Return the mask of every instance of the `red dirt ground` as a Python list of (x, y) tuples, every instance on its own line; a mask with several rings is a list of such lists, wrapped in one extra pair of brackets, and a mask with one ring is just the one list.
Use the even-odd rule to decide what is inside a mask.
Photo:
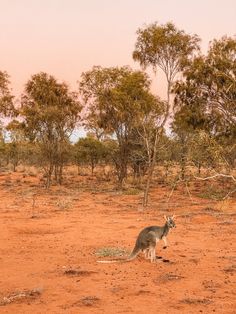
[[(19, 174), (0, 174), (0, 267), (1, 271), (0, 282), (0, 313), (28, 313), (97, 313), (182, 313), (236, 313), (236, 201), (218, 202), (195, 198), (191, 201), (180, 188), (176, 190), (171, 200), (173, 210), (167, 210), (163, 201), (169, 192), (166, 188), (162, 187), (152, 190), (150, 207), (145, 211), (140, 211), (140, 195), (123, 195), (114, 191), (100, 192), (83, 191), (80, 187), (54, 187), (48, 192), (35, 184), (36, 178), (26, 177)], [(174, 213), (178, 216), (176, 220), (177, 227), (169, 235), (169, 246), (167, 250), (162, 250), (162, 243), (158, 243), (157, 254), (167, 260), (159, 259), (157, 263), (151, 263), (141, 256), (129, 263), (113, 264), (99, 264), (95, 252), (104, 247), (124, 248), (131, 252), (137, 235), (142, 228), (155, 224), (160, 225), (164, 223), (163, 215)]]

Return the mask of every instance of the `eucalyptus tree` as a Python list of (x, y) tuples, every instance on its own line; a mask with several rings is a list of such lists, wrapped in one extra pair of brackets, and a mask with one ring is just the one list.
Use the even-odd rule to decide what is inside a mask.
[(160, 25), (156, 22), (143, 28), (139, 28), (137, 32), (138, 37), (135, 45), (135, 49), (133, 53), (133, 59), (139, 62), (144, 69), (151, 65), (155, 73), (159, 67), (165, 74), (167, 82), (167, 104), (165, 120), (163, 122), (164, 125), (169, 115), (171, 103), (170, 102), (170, 97), (172, 85), (178, 73), (183, 70), (186, 65), (193, 56), (195, 52), (199, 49), (198, 43), (199, 39), (197, 35), (191, 35), (187, 34), (182, 30), (178, 30), (174, 24), (170, 22), (163, 25)]
[(9, 75), (5, 72), (0, 71), (0, 116), (4, 117), (11, 116), (16, 113), (16, 111), (13, 104), (13, 98), (14, 98), (11, 92), (9, 85), (10, 84)]
[(184, 128), (189, 131), (203, 130), (207, 132), (217, 140), (221, 146), (225, 146), (225, 158), (229, 165), (234, 165), (235, 148), (236, 122), (236, 40), (229, 37), (224, 37), (218, 40), (213, 40), (210, 45), (208, 54), (196, 57), (185, 69), (183, 73), (183, 80), (176, 82), (174, 86), (175, 95), (175, 105), (176, 111), (174, 120), (174, 124), (182, 125), (182, 129)]
[(236, 40), (229, 37), (224, 37), (219, 40), (214, 40), (211, 42), (209, 50), (206, 56), (200, 56), (195, 58), (183, 72), (184, 80), (176, 82), (174, 88), (175, 94), (176, 92), (175, 104), (180, 110), (186, 110), (192, 106), (192, 109), (199, 113), (201, 111), (202, 116), (210, 118), (211, 122), (210, 125), (211, 131), (216, 134), (234, 128), (236, 124)]
[(6, 148), (4, 136), (4, 120), (2, 120), (6, 117), (11, 117), (16, 115), (17, 113), (16, 109), (15, 109), (13, 101), (14, 97), (11, 93), (10, 86), (9, 88), (10, 82), (8, 73), (4, 71), (0, 71), (0, 119), (1, 117), (0, 124), (0, 163), (1, 165), (1, 161), (5, 159), (6, 153)]
[(56, 180), (61, 184), (62, 182), (62, 172), (64, 163), (68, 152), (69, 144), (69, 138), (74, 129), (79, 118), (79, 114), (81, 110), (81, 106), (78, 98), (78, 94), (70, 91), (68, 85), (64, 83), (60, 83), (52, 76), (46, 73), (41, 72), (32, 76), (26, 85), (24, 94), (22, 96), (22, 100), (20, 114), (23, 119), (23, 128), (26, 135), (30, 140), (40, 145), (42, 160), (42, 164), (45, 170), (47, 178), (46, 186), (49, 187), (51, 183), (52, 174), (55, 173)]
[(9, 133), (10, 142), (6, 145), (7, 156), (8, 158), (8, 162), (11, 162), (13, 166), (13, 170), (15, 173), (16, 169), (16, 168), (19, 163), (23, 158), (25, 145), (26, 143), (24, 133), (23, 131), (21, 122), (15, 119), (14, 119), (10, 121), (6, 127), (6, 129)]
[(178, 73), (183, 70), (195, 53), (199, 49), (198, 45), (199, 39), (196, 35), (191, 36), (187, 34), (182, 30), (178, 30), (174, 24), (170, 22), (164, 25), (158, 25), (158, 23), (154, 23), (142, 28), (138, 29), (137, 34), (138, 35), (133, 54), (133, 59), (139, 62), (144, 69), (151, 65), (155, 73), (159, 67), (164, 72), (167, 82), (167, 98), (164, 115), (162, 117), (162, 121), (153, 128), (154, 133), (153, 140), (149, 146), (152, 150), (149, 166), (143, 205), (147, 207), (148, 199), (148, 194), (149, 188), (156, 162), (157, 146), (160, 138), (164, 133), (164, 126), (170, 117), (171, 109), (171, 103), (170, 96), (173, 83)]
[(85, 105), (87, 109), (86, 126), (92, 129), (101, 129), (107, 134), (116, 138), (118, 142), (118, 149), (115, 161), (119, 185), (122, 187), (123, 182), (127, 174), (127, 167), (131, 149), (132, 133), (133, 129), (140, 125), (143, 116), (146, 112), (150, 112), (158, 104), (158, 99), (150, 93), (150, 81), (145, 73), (138, 71), (134, 71), (128, 67), (120, 67), (109, 68), (95, 67), (90, 71), (83, 73), (80, 84), (80, 90), (84, 100)]
[(74, 144), (74, 157), (78, 166), (82, 163), (86, 163), (90, 165), (91, 171), (91, 175), (95, 174), (94, 173), (94, 170), (98, 163), (104, 159), (105, 159), (106, 155), (106, 148), (103, 142), (102, 142), (91, 136), (87, 136), (86, 138), (82, 138), (78, 140), (78, 142)]

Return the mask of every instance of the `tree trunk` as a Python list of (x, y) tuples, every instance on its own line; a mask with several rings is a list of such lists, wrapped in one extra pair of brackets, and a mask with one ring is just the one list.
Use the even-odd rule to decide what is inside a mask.
[(59, 185), (62, 185), (63, 179), (63, 165), (62, 162), (59, 166), (58, 181)]
[(123, 183), (125, 178), (127, 174), (127, 166), (126, 162), (125, 162), (121, 160), (119, 165), (118, 176), (118, 185), (119, 189), (122, 189), (123, 187)]
[(123, 184), (125, 177), (126, 179), (127, 173), (128, 155), (128, 150), (127, 145), (126, 143), (122, 143), (121, 145), (120, 143), (120, 151), (118, 156), (118, 160), (116, 161), (116, 165), (118, 180), (118, 188), (121, 189), (123, 188)]
[(181, 179), (184, 180), (185, 178), (185, 171), (186, 167), (185, 160), (185, 156), (182, 156), (181, 159)]
[(198, 166), (198, 175), (202, 174), (201, 173), (201, 163), (199, 161)]
[(95, 163), (93, 159), (91, 159), (91, 174), (93, 177), (94, 173)]
[(54, 169), (54, 173), (55, 181), (58, 182), (58, 165), (55, 165)]
[(153, 152), (152, 156), (150, 156), (148, 171), (146, 184), (144, 192), (143, 203), (143, 207), (147, 207), (148, 203), (149, 194), (150, 186), (153, 174), (153, 173), (155, 166), (157, 150), (157, 146), (159, 130), (157, 129), (156, 131), (154, 144), (153, 148)]
[(148, 172), (145, 190), (144, 189), (143, 207), (147, 207), (148, 203), (149, 193), (150, 186), (156, 161), (157, 149), (158, 136), (161, 134), (162, 130), (164, 127), (169, 116), (170, 110), (170, 101), (171, 85), (171, 81), (168, 80), (167, 91), (167, 106), (165, 116), (163, 121), (159, 129), (156, 129), (155, 139), (154, 141), (152, 157), (151, 155), (150, 158)]
[(54, 167), (52, 163), (50, 163), (49, 168), (47, 172), (46, 183), (46, 187), (47, 189), (50, 188), (51, 184), (51, 178), (53, 173), (53, 169)]
[(168, 161), (165, 167), (165, 179), (167, 180), (169, 172), (169, 164)]

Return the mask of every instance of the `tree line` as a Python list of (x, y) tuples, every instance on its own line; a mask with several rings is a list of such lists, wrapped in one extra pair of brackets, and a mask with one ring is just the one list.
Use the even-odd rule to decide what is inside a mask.
[[(141, 70), (134, 70), (127, 66), (106, 68), (96, 65), (90, 70), (82, 73), (77, 91), (71, 91), (68, 85), (60, 82), (53, 76), (43, 72), (33, 75), (26, 84), (19, 105), (11, 93), (9, 76), (6, 72), (0, 71), (0, 119), (7, 117), (10, 121), (7, 126), (1, 126), (0, 163), (11, 162), (15, 168), (19, 162), (29, 162), (42, 167), (46, 177), (46, 186), (49, 188), (53, 177), (61, 185), (63, 178), (63, 167), (68, 163), (73, 162), (78, 165), (85, 163), (90, 164), (92, 173), (98, 163), (114, 165), (118, 185), (121, 189), (130, 169), (137, 178), (145, 176), (145, 189), (143, 205), (147, 205), (150, 185), (156, 164), (161, 163), (167, 172), (172, 163), (178, 163), (180, 167), (180, 176), (184, 180), (187, 163), (194, 165), (199, 173), (203, 167), (216, 168), (223, 165), (229, 174), (235, 168), (236, 146), (236, 39), (225, 36), (210, 43), (208, 51), (204, 56), (200, 49), (200, 38), (196, 35), (190, 35), (176, 27), (173, 23), (162, 24), (154, 23), (137, 30), (137, 37), (132, 58), (141, 65)], [(162, 99), (151, 92), (151, 81), (145, 71), (150, 66), (155, 73), (164, 72), (166, 78), (167, 90), (166, 99)], [(88, 136), (73, 145), (70, 140), (71, 134), (80, 125), (88, 131)], [(4, 133), (7, 129), (10, 135), (10, 143), (5, 140)]]

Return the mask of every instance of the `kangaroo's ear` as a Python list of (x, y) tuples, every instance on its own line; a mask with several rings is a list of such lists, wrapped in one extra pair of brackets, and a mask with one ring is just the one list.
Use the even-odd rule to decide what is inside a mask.
[(173, 214), (172, 219), (175, 219), (176, 217), (176, 215), (174, 215)]
[(168, 219), (165, 214), (164, 216), (164, 218), (167, 222)]

